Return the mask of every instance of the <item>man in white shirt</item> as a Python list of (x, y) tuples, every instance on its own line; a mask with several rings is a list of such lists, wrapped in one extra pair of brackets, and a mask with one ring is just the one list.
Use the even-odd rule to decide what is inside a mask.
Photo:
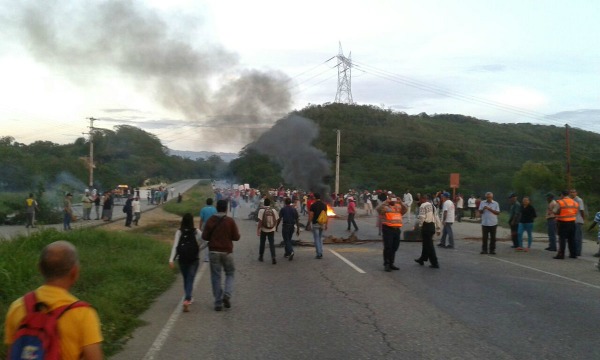
[(406, 189), (405, 193), (403, 196), (403, 201), (406, 206), (408, 209), (406, 216), (407, 218), (407, 222), (411, 222), (411, 206), (413, 202), (413, 198), (409, 190), (410, 189)]
[[(454, 240), (453, 235), (452, 226), (454, 222), (455, 214), (455, 207), (454, 203), (450, 199), (450, 195), (447, 191), (442, 194), (442, 209), (443, 213), (442, 218), (443, 229), (442, 236), (438, 245), (439, 247), (443, 247), (451, 249), (454, 248)], [(448, 239), (448, 243), (446, 245), (446, 239)]]

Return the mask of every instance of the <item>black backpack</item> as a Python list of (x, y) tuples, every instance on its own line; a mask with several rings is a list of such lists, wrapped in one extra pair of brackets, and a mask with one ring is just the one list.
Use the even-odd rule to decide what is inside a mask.
[(188, 263), (195, 261), (199, 258), (199, 253), (200, 249), (196, 237), (196, 229), (186, 229), (182, 230), (176, 250), (177, 250), (177, 256), (179, 260)]

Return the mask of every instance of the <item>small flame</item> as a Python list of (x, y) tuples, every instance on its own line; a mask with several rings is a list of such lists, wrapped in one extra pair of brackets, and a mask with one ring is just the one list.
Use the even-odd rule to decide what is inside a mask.
[(327, 216), (330, 217), (335, 217), (336, 215), (336, 214), (333, 209), (328, 203), (327, 205)]

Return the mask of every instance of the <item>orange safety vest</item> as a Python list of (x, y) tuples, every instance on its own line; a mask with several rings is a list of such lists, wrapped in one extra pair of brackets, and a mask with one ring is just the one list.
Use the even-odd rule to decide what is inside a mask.
[(560, 207), (559, 214), (556, 215), (556, 220), (563, 222), (572, 222), (576, 221), (576, 215), (578, 211), (579, 205), (577, 202), (570, 198), (567, 197), (557, 201)]
[(390, 227), (402, 227), (402, 212), (401, 214), (402, 209), (398, 204), (393, 206), (387, 206), (383, 215), (382, 220), (382, 225)]

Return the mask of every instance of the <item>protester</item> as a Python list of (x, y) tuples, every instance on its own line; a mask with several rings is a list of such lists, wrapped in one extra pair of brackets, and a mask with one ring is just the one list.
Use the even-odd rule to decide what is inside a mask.
[[(452, 249), (454, 248), (454, 240), (452, 227), (454, 222), (455, 216), (455, 207), (454, 203), (450, 199), (450, 195), (447, 191), (441, 194), (442, 202), (442, 218), (443, 230), (439, 245), (437, 246)], [(446, 239), (448, 239), (448, 243), (446, 245)]]
[(557, 233), (555, 208), (557, 207), (557, 204), (552, 193), (547, 193), (546, 197), (548, 204), (546, 210), (546, 217), (547, 229), (549, 245), (545, 250), (552, 251), (557, 251), (557, 246), (556, 237)]
[(81, 200), (82, 202), (83, 215), (82, 218), (84, 220), (91, 220), (91, 212), (93, 204), (93, 198), (90, 193), (89, 189), (85, 189), (84, 195), (83, 195)]
[(129, 195), (123, 208), (123, 211), (126, 215), (126, 219), (125, 226), (127, 227), (131, 227), (131, 224), (133, 220), (133, 208), (132, 204), (133, 200), (133, 196)]
[(510, 206), (509, 211), (509, 217), (508, 221), (510, 228), (512, 244), (511, 248), (515, 248), (515, 249), (519, 247), (518, 236), (518, 232), (520, 217), (521, 205), (519, 202), (515, 193), (509, 194), (509, 202)]
[(296, 233), (299, 237), (299, 217), (298, 212), (296, 208), (292, 206), (292, 201), (288, 196), (284, 200), (285, 206), (280, 209), (275, 230), (277, 233), (279, 224), (283, 221), (282, 228), (282, 235), (285, 247), (285, 252), (284, 257), (291, 261), (293, 260), (294, 256), (294, 252), (292, 238), (294, 232), (294, 228), (297, 228)]
[(485, 201), (481, 201), (478, 210), (481, 215), (482, 237), (482, 247), (481, 254), (488, 254), (488, 237), (489, 239), (489, 254), (495, 255), (496, 243), (496, 233), (498, 221), (498, 215), (500, 212), (499, 204), (493, 199), (493, 193), (488, 191), (485, 195), (486, 199)]
[(259, 256), (258, 260), (262, 262), (265, 249), (265, 243), (268, 238), (269, 244), (269, 248), (271, 256), (272, 264), (277, 264), (274, 241), (274, 234), (278, 219), (278, 215), (276, 211), (270, 207), (270, 199), (266, 198), (264, 200), (264, 206), (260, 209), (258, 213), (257, 234), (260, 238), (259, 252)]
[(65, 231), (73, 229), (71, 227), (71, 222), (73, 217), (72, 200), (72, 195), (71, 193), (67, 193), (64, 200), (63, 205), (63, 228)]
[(583, 239), (583, 230), (585, 219), (585, 210), (584, 201), (578, 195), (577, 190), (571, 188), (570, 192), (570, 196), (574, 201), (578, 203), (579, 207), (576, 215), (575, 228), (575, 240), (576, 256), (581, 256), (582, 247)]
[[(213, 206), (213, 199), (211, 198), (207, 198), (206, 201), (206, 206), (201, 209), (199, 216), (199, 226), (198, 226), (201, 231), (204, 231), (204, 228), (207, 220), (212, 216), (217, 213), (217, 209)], [(205, 263), (210, 261), (208, 252), (205, 253), (204, 259)]]
[[(234, 273), (235, 270), (233, 258), (233, 245), (232, 241), (238, 241), (241, 237), (237, 226), (235, 222), (232, 218), (226, 216), (227, 208), (227, 202), (224, 200), (219, 200), (216, 205), (217, 213), (208, 219), (202, 233), (202, 239), (207, 240), (210, 254), (211, 281), (214, 299), (215, 311), (221, 311), (223, 307), (230, 308), (233, 289)], [(225, 286), (224, 291), (221, 283), (221, 279), (223, 270), (225, 273)]]
[(322, 224), (318, 222), (319, 216), (320, 218), (322, 211), (327, 212), (327, 208), (326, 204), (321, 201), (321, 197), (319, 193), (315, 193), (314, 196), (315, 201), (311, 205), (309, 209), (309, 215), (307, 224), (306, 229), (313, 232), (313, 237), (316, 253), (316, 259), (323, 259), (323, 241), (322, 239), (323, 231), (326, 231), (328, 226), (328, 219)]
[(136, 196), (132, 202), (133, 214), (134, 215), (133, 222), (137, 227), (141, 216), (141, 205), (139, 199), (140, 198)]
[[(531, 247), (532, 241), (532, 234), (534, 221), (537, 216), (535, 209), (531, 204), (529, 197), (526, 196), (522, 198), (522, 203), (520, 211), (520, 217), (518, 227), (518, 244), (517, 251), (529, 251)], [(523, 234), (526, 230), (528, 237), (528, 244), (527, 248), (523, 248)]]
[[(439, 218), (435, 214), (433, 206), (430, 201), (430, 197), (424, 195), (419, 199), (420, 203), (418, 219), (418, 225), (421, 229), (422, 241), (422, 249), (421, 256), (414, 261), (424, 266), (424, 262), (429, 261), (431, 268), (440, 268), (433, 243), (433, 235), (435, 234), (440, 235), (441, 226)], [(415, 225), (415, 230), (418, 228)]]
[(185, 213), (182, 218), (180, 228), (176, 231), (169, 259), (169, 264), (170, 268), (174, 268), (174, 260), (177, 259), (180, 271), (183, 277), (184, 299), (182, 306), (184, 312), (188, 312), (192, 301), (193, 286), (195, 277), (199, 266), (199, 257), (200, 251), (208, 245), (207, 243), (201, 244), (201, 232), (195, 228), (192, 213)]
[(407, 208), (407, 222), (411, 222), (411, 208), (413, 201), (413, 197), (409, 189), (406, 189), (402, 200), (404, 204)]
[(355, 220), (356, 210), (356, 203), (354, 198), (352, 197), (348, 197), (347, 214), (347, 231), (351, 231), (351, 224), (354, 228), (356, 232), (359, 230)]
[[(64, 306), (72, 306), (58, 318), (57, 327), (60, 338), (61, 359), (75, 359), (98, 360), (103, 358), (101, 343), (103, 341), (99, 318), (95, 309), (86, 303), (82, 303), (69, 292), (79, 278), (80, 268), (77, 251), (73, 245), (66, 241), (56, 241), (48, 245), (43, 249), (39, 260), (38, 267), (44, 279), (44, 284), (32, 292), (35, 296), (34, 302), (43, 303), (49, 311), (54, 311)], [(7, 312), (5, 326), (5, 340), (10, 352), (13, 348), (15, 335), (27, 313), (25, 297), (30, 297), (30, 293), (12, 302)], [(37, 358), (35, 354), (29, 354), (31, 359)]]
[(30, 227), (35, 228), (35, 215), (39, 208), (38, 204), (34, 197), (33, 193), (30, 193), (28, 198), (25, 200), (26, 216), (26, 228)]
[(468, 200), (467, 205), (469, 209), (470, 213), (470, 219), (475, 219), (476, 217), (476, 213), (475, 213), (477, 209), (476, 204), (476, 199), (474, 194), (472, 194), (470, 198)]

